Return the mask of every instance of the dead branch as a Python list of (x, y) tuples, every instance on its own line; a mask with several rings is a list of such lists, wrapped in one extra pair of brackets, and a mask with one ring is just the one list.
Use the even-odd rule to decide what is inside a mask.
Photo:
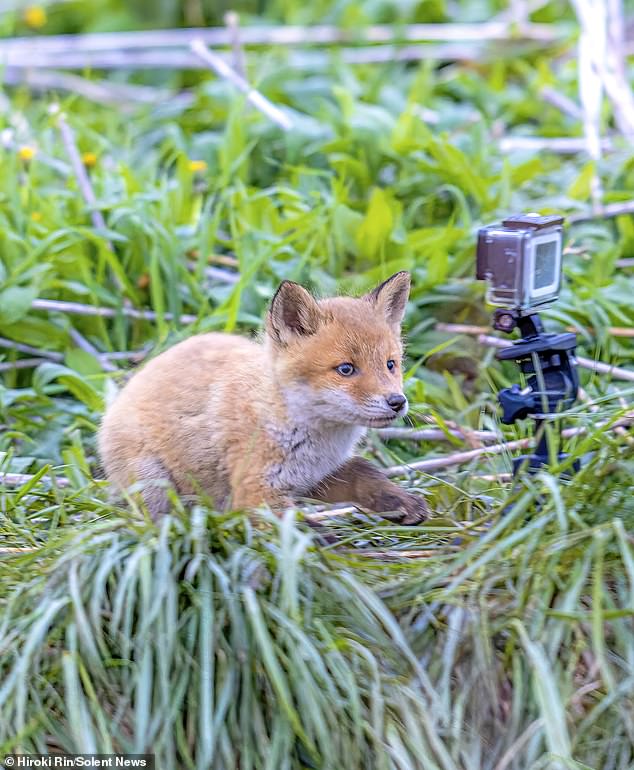
[(575, 120), (583, 120), (583, 112), (577, 103), (564, 94), (549, 86), (544, 86), (540, 92), (541, 97), (547, 102), (558, 109), (562, 112)]
[(239, 15), (234, 11), (228, 11), (224, 16), (224, 21), (228, 31), (232, 53), (232, 66), (238, 75), (246, 79), (246, 67), (243, 46), (242, 48), (241, 34), (239, 22)]
[(33, 552), (37, 550), (37, 547), (0, 547), (0, 556), (5, 555), (17, 555), (17, 554)]
[[(93, 225), (97, 229), (106, 230), (106, 223), (102, 213), (98, 207), (97, 201), (87, 172), (78, 150), (73, 131), (61, 113), (58, 117), (58, 126), (62, 140), (82, 196), (90, 211), (90, 215)], [(108, 245), (111, 251), (113, 250), (112, 245), (109, 241)]]
[[(33, 479), (34, 475), (32, 474), (22, 474), (16, 473), (0, 472), (0, 484), (10, 487), (16, 487), (24, 485)], [(53, 477), (55, 480), (55, 484), (60, 487), (66, 487), (70, 485), (68, 479), (61, 477)], [(49, 480), (49, 477), (44, 476), (41, 480)]]
[(291, 119), (279, 108), (253, 87), (242, 77), (229, 66), (222, 57), (216, 55), (213, 51), (209, 50), (201, 39), (193, 39), (190, 45), (191, 50), (198, 56), (218, 75), (226, 80), (245, 95), (247, 100), (257, 109), (283, 130), (287, 131), (294, 127)]
[[(212, 281), (227, 284), (234, 285), (240, 281), (240, 274), (236, 272), (213, 266), (207, 266), (203, 268), (203, 274)], [(189, 261), (186, 266), (190, 272), (196, 272), (198, 265), (193, 261)]]
[[(391, 439), (425, 441), (445, 441), (449, 440), (446, 432), (438, 428), (425, 429), (401, 428), (385, 428), (377, 429), (376, 432), (382, 439)], [(453, 437), (464, 440), (468, 437), (477, 441), (494, 441), (499, 440), (500, 435), (492, 431), (483, 431), (473, 430), (465, 428), (464, 430), (455, 429), (451, 429), (447, 432)]]
[[(509, 442), (502, 442), (498, 444), (440, 457), (432, 458), (401, 465), (393, 466), (383, 470), (389, 477), (407, 475), (412, 471), (418, 471), (427, 472), (468, 463), (482, 456), (492, 456), (529, 448), (535, 444), (534, 436)], [(588, 434), (587, 427), (565, 429), (560, 433), (564, 439)], [(630, 427), (634, 422), (634, 415), (629, 415), (610, 426), (610, 431), (622, 427)], [(600, 427), (606, 423), (598, 423), (596, 427)]]
[[(28, 359), (19, 359), (19, 365), (16, 367), (15, 362), (5, 362), (5, 367), (2, 371), (9, 371), (14, 368), (27, 368), (49, 361), (60, 363), (64, 361), (64, 355), (58, 352), (48, 351), (19, 343), (4, 338), (0, 338), (0, 348), (31, 354), (36, 357)], [(99, 357), (112, 361), (121, 360), (137, 362), (142, 360), (147, 354), (150, 349), (146, 348), (134, 351), (125, 351), (99, 352), (93, 345), (94, 351), (88, 351)], [(28, 360), (29, 364), (21, 363)]]
[[(177, 49), (153, 50), (139, 50), (90, 51), (83, 53), (58, 53), (42, 51), (11, 53), (9, 65), (15, 70), (32, 68), (57, 70), (61, 67), (67, 70), (97, 69), (102, 70), (137, 69), (181, 69), (194, 70), (205, 69), (207, 65), (190, 51)], [(405, 46), (385, 45), (357, 48), (346, 48), (329, 51), (292, 51), (285, 55), (285, 66), (299, 70), (324, 68), (335, 59), (350, 65), (428, 60), (439, 61), (478, 61), (486, 55), (482, 44), (422, 44)], [(229, 63), (231, 55), (218, 50), (215, 55)]]
[[(491, 331), (490, 327), (477, 325), (446, 323), (436, 323), (435, 330), (452, 334), (459, 334), (476, 335), (485, 334)], [(608, 327), (604, 330), (608, 334), (615, 337), (629, 338), (634, 337), (634, 327)], [(590, 327), (579, 327), (568, 325), (565, 330), (577, 333), (583, 331), (593, 334), (597, 331)], [(625, 266), (634, 266), (634, 258), (631, 265), (622, 265)]]
[[(36, 299), (31, 304), (32, 309), (86, 316), (93, 316), (107, 318), (112, 318), (120, 315), (141, 320), (156, 321), (158, 314), (154, 311), (140, 310), (130, 307), (124, 307), (117, 309), (87, 305), (82, 303), (56, 300)], [(182, 324), (189, 324), (198, 321), (198, 316), (183, 314), (176, 316), (171, 313), (167, 312), (162, 315), (165, 320), (176, 320)]]
[(14, 361), (0, 363), (0, 372), (12, 371), (14, 370), (21, 369), (34, 368), (44, 363), (50, 362), (50, 359), (46, 358), (25, 358), (23, 359), (18, 359)]
[(453, 552), (460, 550), (459, 546), (444, 545), (436, 549), (418, 550), (409, 550), (366, 550), (362, 548), (356, 549), (347, 549), (349, 553), (354, 553), (355, 555), (379, 559), (396, 559), (400, 558), (409, 559), (440, 557)]
[(308, 522), (318, 522), (337, 517), (346, 516), (361, 512), (356, 506), (345, 506), (343, 507), (334, 508), (303, 515)]
[[(492, 41), (533, 41), (545, 44), (555, 43), (569, 36), (570, 29), (567, 25), (523, 23), (498, 22), (470, 23), (413, 24), (403, 27), (396, 25), (375, 25), (355, 30), (348, 30), (332, 25), (295, 26), (291, 25), (277, 26), (260, 25), (240, 28), (242, 45), (263, 46), (337, 45), (356, 43), (438, 42), (477, 43)], [(17, 52), (28, 55), (43, 52), (57, 54), (126, 50), (184, 48), (195, 38), (200, 39), (204, 44), (217, 47), (230, 47), (232, 33), (225, 27), (214, 27), (73, 35), (56, 35), (16, 38), (0, 41), (0, 60), (11, 65), (10, 55)]]
[[(587, 143), (585, 139), (570, 137), (531, 137), (510, 136), (504, 137), (500, 140), (499, 147), (502, 152), (525, 151), (540, 152), (547, 151), (562, 154), (573, 154), (579, 152), (583, 152), (587, 150)], [(599, 140), (600, 148), (605, 151), (609, 151), (613, 148), (613, 144), (610, 139), (604, 138)]]
[(4, 338), (0, 338), (0, 348), (3, 348), (13, 350), (24, 353), (30, 354), (39, 358), (45, 358), (56, 362), (60, 362), (64, 360), (63, 354), (57, 352), (42, 350), (42, 349), (19, 343), (9, 339)]
[[(628, 370), (602, 362), (593, 360), (580, 356), (576, 356), (577, 363), (580, 367), (602, 374), (610, 376), (615, 379), (634, 382), (634, 371)], [(491, 347), (502, 348), (510, 347), (513, 342), (489, 335), (481, 334), (476, 338), (480, 344)]]
[[(452, 333), (461, 333), (473, 335), (477, 335), (477, 339), (479, 343), (485, 346), (499, 348), (506, 348), (512, 346), (513, 343), (509, 340), (505, 340), (488, 334), (481, 333), (482, 329), (489, 331), (487, 327), (453, 324), (437, 324), (435, 328), (440, 331)], [(579, 366), (586, 369), (618, 379), (626, 381), (634, 382), (634, 371), (629, 370), (602, 362), (589, 359), (578, 355), (576, 359)]]
[(175, 94), (166, 89), (133, 84), (89, 80), (78, 75), (49, 69), (60, 65), (59, 58), (56, 64), (52, 55), (45, 68), (35, 69), (21, 66), (6, 68), (2, 74), (3, 82), (9, 85), (24, 85), (35, 91), (55, 91), (76, 94), (96, 103), (111, 105), (120, 107), (124, 105), (153, 104), (176, 100), (183, 104), (190, 104), (193, 100), (193, 95), (187, 92)]
[[(610, 218), (625, 215), (634, 214), (634, 200), (619, 202), (604, 205), (600, 207), (595, 211), (590, 211), (571, 215), (567, 217), (569, 223), (573, 224), (579, 222), (588, 221), (601, 218)], [(625, 260), (619, 260), (620, 263)]]

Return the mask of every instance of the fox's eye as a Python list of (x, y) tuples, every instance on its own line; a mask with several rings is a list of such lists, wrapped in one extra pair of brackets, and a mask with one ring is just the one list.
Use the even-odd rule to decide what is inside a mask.
[(391, 359), (387, 361), (387, 367), (389, 371), (393, 371), (394, 370), (396, 365), (394, 360)]
[(336, 371), (340, 374), (344, 376), (349, 376), (353, 374), (355, 370), (354, 366), (350, 363), (346, 362), (341, 364), (336, 367)]

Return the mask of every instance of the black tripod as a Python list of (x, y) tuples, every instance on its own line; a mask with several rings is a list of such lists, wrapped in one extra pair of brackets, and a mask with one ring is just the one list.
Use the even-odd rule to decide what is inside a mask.
[[(496, 357), (500, 360), (514, 360), (527, 377), (527, 387), (522, 389), (516, 384), (499, 392), (498, 398), (503, 411), (502, 423), (510, 424), (530, 416), (535, 420), (535, 432), (538, 442), (533, 454), (524, 455), (513, 459), (513, 471), (516, 475), (520, 469), (525, 469), (530, 473), (536, 473), (550, 462), (549, 435), (544, 422), (547, 416), (570, 407), (578, 397), (579, 381), (575, 356), (576, 335), (572, 333), (553, 334), (545, 332), (538, 313), (522, 316), (509, 309), (499, 309), (495, 312), (493, 325), (495, 329), (509, 334), (517, 327), (522, 337), (509, 347), (497, 352)], [(566, 453), (559, 452), (557, 457), (560, 462), (566, 459)], [(577, 472), (580, 466), (577, 460), (573, 465), (573, 471)]]

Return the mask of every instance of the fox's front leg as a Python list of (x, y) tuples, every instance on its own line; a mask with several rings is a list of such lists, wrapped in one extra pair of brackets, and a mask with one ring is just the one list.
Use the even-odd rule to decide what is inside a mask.
[(267, 505), (274, 512), (279, 515), (287, 508), (293, 505), (293, 500), (292, 498), (277, 491), (264, 484), (245, 484), (233, 489), (228, 507), (235, 510), (245, 510), (258, 508), (263, 505)]
[(406, 525), (413, 525), (424, 521), (429, 515), (429, 511), (424, 500), (407, 492), (387, 478), (381, 470), (365, 459), (354, 457), (347, 461), (336, 471), (325, 479), (311, 492), (310, 497), (329, 503), (347, 502), (356, 504), (360, 507), (377, 513), (398, 512), (402, 513), (399, 523)]

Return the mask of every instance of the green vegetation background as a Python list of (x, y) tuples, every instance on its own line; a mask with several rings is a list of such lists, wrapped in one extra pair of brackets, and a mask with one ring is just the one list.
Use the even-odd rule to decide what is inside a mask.
[[(363, 290), (398, 269), (412, 270), (414, 287), (407, 317), (409, 363), (406, 382), (415, 423), (432, 414), (438, 423), (501, 431), (509, 439), (527, 435), (528, 426), (501, 427), (494, 393), (518, 377), (471, 337), (438, 332), (436, 322), (488, 323), (482, 285), (473, 280), (475, 229), (512, 211), (588, 213), (592, 175), (599, 173), (606, 203), (631, 199), (634, 182), (634, 149), (618, 136), (597, 168), (582, 154), (500, 150), (503, 136), (582, 137), (582, 124), (543, 100), (544, 86), (577, 100), (574, 18), (567, 4), (553, 1), (532, 16), (564, 30), (561, 41), (546, 48), (510, 39), (483, 47), (470, 61), (345, 65), (337, 49), (319, 48), (311, 66), (293, 67), (293, 51), (265, 47), (249, 52), (249, 76), (293, 118), (294, 129), (285, 135), (209, 72), (112, 72), (108, 80), (191, 91), (192, 99), (164, 98), (157, 106), (103, 105), (73, 96), (8, 87), (0, 98), (0, 337), (58, 355), (30, 369), (13, 365), (30, 355), (4, 348), (0, 385), (0, 456), (4, 472), (36, 474), (33, 480), (0, 490), (0, 751), (153, 751), (159, 768), (421, 768), (425, 770), (520, 770), (563, 767), (625, 770), (634, 766), (634, 589), (632, 437), (599, 427), (619, 420), (632, 402), (629, 383), (581, 372), (587, 399), (565, 416), (570, 426), (587, 428), (568, 448), (586, 464), (572, 483), (546, 473), (515, 488), (494, 476), (511, 468), (507, 453), (405, 481), (424, 490), (437, 516), (420, 528), (404, 530), (361, 514), (331, 522), (343, 545), (317, 548), (301, 523), (211, 513), (201, 505), (191, 515), (175, 501), (175, 514), (156, 525), (108, 503), (95, 456), (94, 433), (104, 402), (129, 365), (115, 358), (119, 373), (104, 375), (101, 358), (78, 346), (77, 331), (100, 353), (158, 350), (195, 331), (256, 329), (277, 282), (292, 278), (325, 293)], [(633, 340), (609, 334), (609, 326), (632, 328), (634, 275), (622, 260), (634, 257), (634, 219), (624, 216), (580, 222), (569, 229), (562, 300), (545, 314), (550, 329), (576, 326), (583, 355), (631, 368)], [(209, 2), (126, 3), (97, 0), (2, 12), (0, 29), (8, 36), (221, 23), (225, 7)], [(507, 9), (496, 2), (287, 2), (241, 3), (242, 23), (332, 23), (352, 30), (369, 23), (486, 21)], [(52, 104), (58, 104), (75, 134), (108, 228), (95, 230), (69, 164)], [(383, 441), (372, 435), (365, 450), (385, 466), (470, 448), (456, 436), (441, 444)], [(31, 306), (38, 297), (120, 310), (125, 303), (157, 312), (157, 322), (46, 312)], [(228, 257), (240, 274), (233, 284), (209, 277), (208, 266), (226, 267)], [(168, 320), (167, 314), (192, 314), (199, 320), (186, 326)], [(611, 112), (605, 107), (604, 131), (614, 133)]]

